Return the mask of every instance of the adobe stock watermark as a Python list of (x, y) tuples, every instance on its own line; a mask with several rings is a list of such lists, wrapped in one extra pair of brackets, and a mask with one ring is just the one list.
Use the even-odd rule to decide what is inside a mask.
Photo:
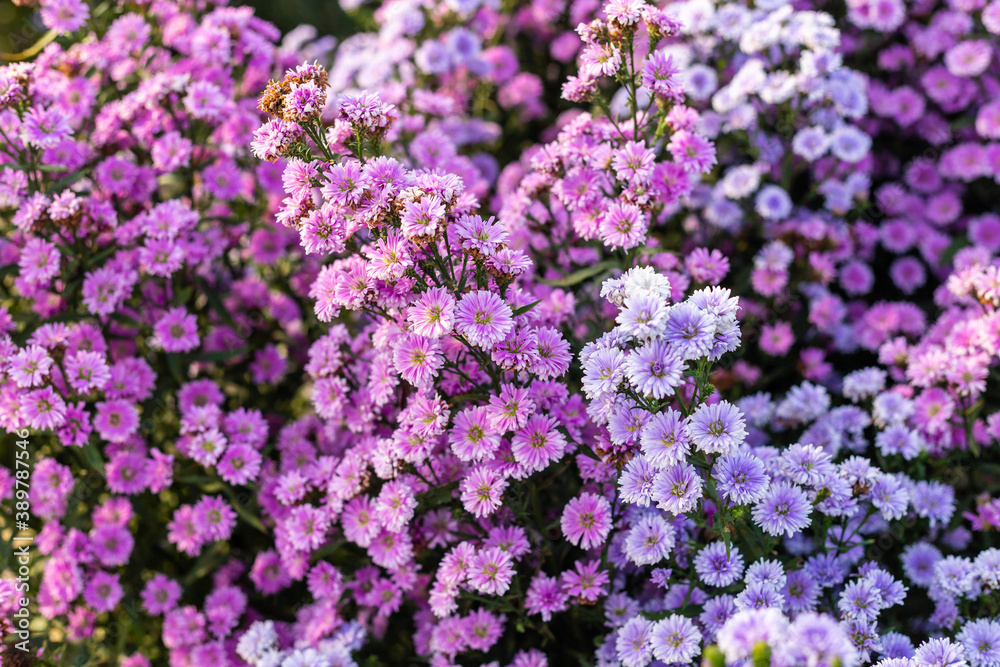
[(26, 653), (30, 650), (30, 616), (29, 607), (31, 551), (34, 536), (21, 536), (20, 532), (29, 530), (31, 521), (29, 493), (32, 464), (28, 438), (30, 434), (26, 428), (16, 432), (15, 464), (14, 515), (15, 534), (13, 538), (13, 557), (16, 562), (16, 579), (15, 592), (20, 595), (17, 601), (17, 609), (14, 613), (12, 622), (14, 631), (20, 641), (14, 644), (15, 648)]

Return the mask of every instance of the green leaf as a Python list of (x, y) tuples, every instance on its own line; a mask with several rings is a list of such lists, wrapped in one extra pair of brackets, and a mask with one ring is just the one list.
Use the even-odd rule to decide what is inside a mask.
[(518, 308), (513, 310), (513, 316), (519, 316), (528, 312), (540, 303), (542, 302), (542, 298), (532, 303)]
[(205, 576), (216, 569), (227, 557), (226, 550), (226, 543), (220, 541), (212, 544), (198, 559), (187, 575), (181, 582), (186, 587), (195, 581)]
[(606, 260), (574, 272), (562, 278), (552, 280), (538, 279), (538, 282), (555, 287), (568, 287), (578, 284), (607, 270), (620, 267), (617, 260)]
[(235, 499), (232, 504), (240, 518), (262, 533), (267, 534), (267, 530), (261, 520), (254, 514), (250, 512), (237, 501)]
[(444, 485), (434, 487), (423, 493), (418, 496), (419, 507), (425, 509), (433, 508), (451, 501), (453, 492), (460, 486), (458, 480)]
[(250, 350), (250, 346), (243, 346), (229, 350), (222, 350), (198, 355), (194, 358), (199, 361), (214, 361), (216, 362), (225, 361), (237, 356), (248, 353)]
[(104, 462), (102, 457), (96, 446), (93, 442), (89, 442), (81, 450), (90, 466), (104, 477)]

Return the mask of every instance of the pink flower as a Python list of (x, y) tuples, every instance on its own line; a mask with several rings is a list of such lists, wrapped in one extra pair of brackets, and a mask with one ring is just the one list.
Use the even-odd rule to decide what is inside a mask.
[(561, 520), (562, 532), (571, 543), (585, 549), (591, 549), (604, 544), (612, 527), (610, 503), (602, 496), (589, 493), (584, 493), (568, 502), (563, 512)]
[(508, 589), (513, 576), (514, 570), (511, 557), (508, 553), (497, 547), (492, 547), (476, 553), (470, 564), (468, 582), (471, 587), (481, 593), (488, 595), (503, 595)]
[(458, 304), (455, 317), (456, 331), (467, 339), (473, 345), (487, 350), (504, 339), (513, 327), (512, 311), (496, 294), (483, 290), (468, 293)]
[(196, 317), (190, 314), (182, 307), (177, 307), (168, 310), (154, 325), (154, 340), (162, 349), (168, 352), (186, 352), (196, 349), (200, 343)]

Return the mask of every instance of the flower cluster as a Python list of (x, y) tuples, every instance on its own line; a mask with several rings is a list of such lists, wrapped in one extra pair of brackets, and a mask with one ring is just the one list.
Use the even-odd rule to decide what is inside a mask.
[(0, 633), (18, 634), (19, 582), (28, 581), (32, 655), (51, 664), (296, 667), (370, 664), (659, 666), (1000, 667), (1000, 482), (998, 478), (1000, 323), (1000, 126), (997, 0), (804, 2), (572, 0), (341, 3), (374, 27), (336, 45), (307, 26), (285, 36), (245, 8), (214, 1), (92, 4), (83, 0), (39, 0), (38, 18), (51, 32), (0, 71), (0, 428), (30, 435), (30, 485), (22, 459), (0, 469), (0, 523), (8, 556), (12, 538), (32, 538), (31, 566), (0, 575)]

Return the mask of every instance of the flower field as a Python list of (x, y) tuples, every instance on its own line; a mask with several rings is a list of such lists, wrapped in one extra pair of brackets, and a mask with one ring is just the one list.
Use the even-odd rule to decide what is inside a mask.
[(227, 667), (476, 666), (1000, 667), (1000, 0), (609, 0), (340, 0), (363, 30), (339, 40), (307, 25), (285, 34), (248, 8), (218, 0), (20, 0), (47, 32), (0, 67), (0, 665)]

